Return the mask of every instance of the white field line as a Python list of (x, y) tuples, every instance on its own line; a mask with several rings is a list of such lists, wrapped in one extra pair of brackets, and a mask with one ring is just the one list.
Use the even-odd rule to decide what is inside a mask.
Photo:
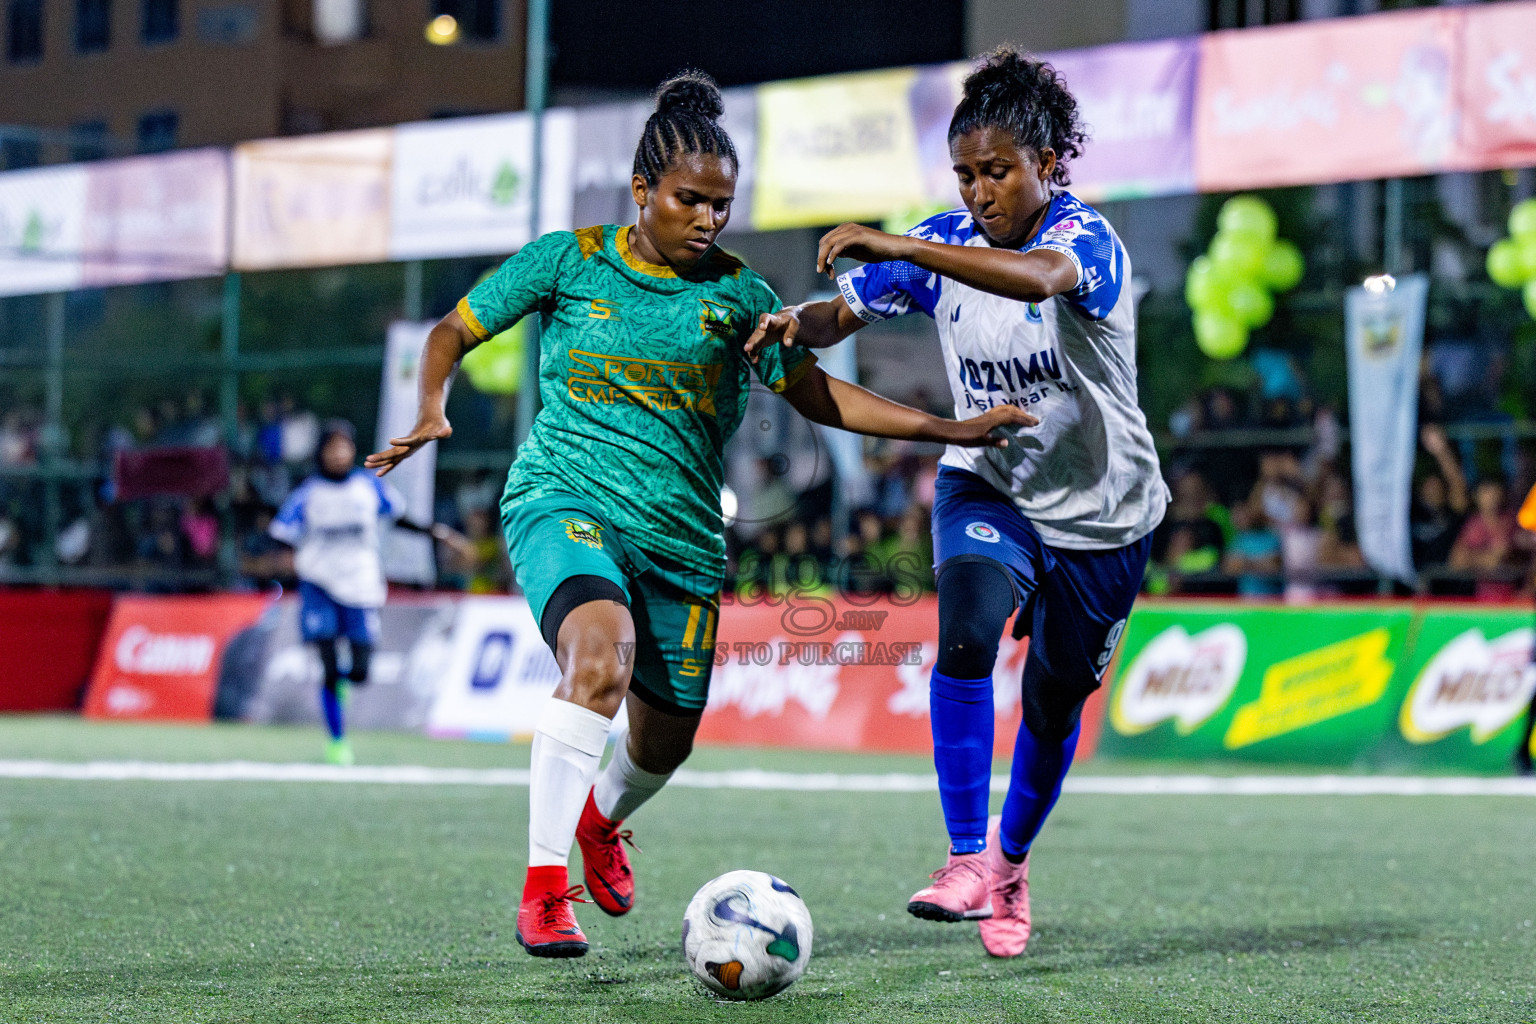
[[(339, 767), (317, 764), (237, 761), (206, 763), (174, 763), (131, 761), (61, 762), (37, 760), (0, 760), (0, 779), (44, 779), (78, 781), (239, 781), (414, 785), (528, 786), (529, 772), (522, 769), (461, 769), (412, 766), (365, 766)], [(1406, 796), (1536, 796), (1536, 778), (1291, 775), (1214, 776), (1207, 775), (1077, 776), (1066, 779), (1065, 793), (1124, 795), (1309, 796), (1385, 795)], [(801, 773), (750, 770), (712, 772), (683, 769), (677, 772), (670, 784), (681, 788), (805, 792), (915, 793), (935, 791), (936, 781), (933, 775), (909, 773), (867, 774)], [(992, 791), (1006, 791), (1008, 776), (992, 777)]]

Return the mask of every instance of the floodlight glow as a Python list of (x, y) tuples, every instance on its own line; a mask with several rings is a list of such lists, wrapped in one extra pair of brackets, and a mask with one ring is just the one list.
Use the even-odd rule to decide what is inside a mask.
[(459, 24), (453, 16), (448, 14), (442, 14), (432, 19), (426, 27), (425, 34), (427, 41), (435, 45), (445, 46), (450, 45), (458, 41), (460, 34)]
[(1367, 277), (1363, 282), (1363, 286), (1371, 295), (1380, 295), (1394, 290), (1396, 281), (1391, 274), (1384, 274)]
[(727, 527), (734, 525), (739, 507), (738, 497), (728, 485), (722, 487), (721, 496), (722, 519)]

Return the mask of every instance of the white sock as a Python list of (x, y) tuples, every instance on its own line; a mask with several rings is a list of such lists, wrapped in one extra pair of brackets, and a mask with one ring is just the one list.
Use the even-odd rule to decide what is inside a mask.
[(605, 768), (599, 775), (594, 786), (594, 801), (600, 814), (613, 821), (623, 821), (665, 786), (672, 774), (655, 774), (639, 768), (630, 756), (628, 748), (629, 735), (626, 731), (616, 744), (614, 754)]
[(533, 739), (530, 788), (529, 866), (566, 865), (580, 814), (598, 769), (612, 720), (572, 702), (550, 698), (541, 716)]

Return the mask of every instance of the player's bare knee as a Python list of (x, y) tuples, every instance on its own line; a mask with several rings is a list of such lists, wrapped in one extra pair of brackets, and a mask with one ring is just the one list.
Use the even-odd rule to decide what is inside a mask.
[(573, 654), (569, 660), (561, 685), (562, 694), (557, 695), (612, 717), (616, 714), (628, 689), (631, 667), (617, 652), (594, 649)]

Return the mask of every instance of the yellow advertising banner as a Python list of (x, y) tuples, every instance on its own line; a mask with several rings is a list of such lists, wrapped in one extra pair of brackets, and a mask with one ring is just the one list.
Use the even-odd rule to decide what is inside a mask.
[(388, 258), (391, 159), (394, 133), (388, 128), (244, 143), (234, 151), (234, 193), (235, 199), (233, 263), (237, 270), (379, 262)]
[(758, 176), (753, 197), (752, 224), (757, 231), (830, 224), (841, 221), (879, 219), (894, 211), (924, 203), (927, 197), (911, 100), (917, 70), (908, 68), (767, 84), (758, 90)]

